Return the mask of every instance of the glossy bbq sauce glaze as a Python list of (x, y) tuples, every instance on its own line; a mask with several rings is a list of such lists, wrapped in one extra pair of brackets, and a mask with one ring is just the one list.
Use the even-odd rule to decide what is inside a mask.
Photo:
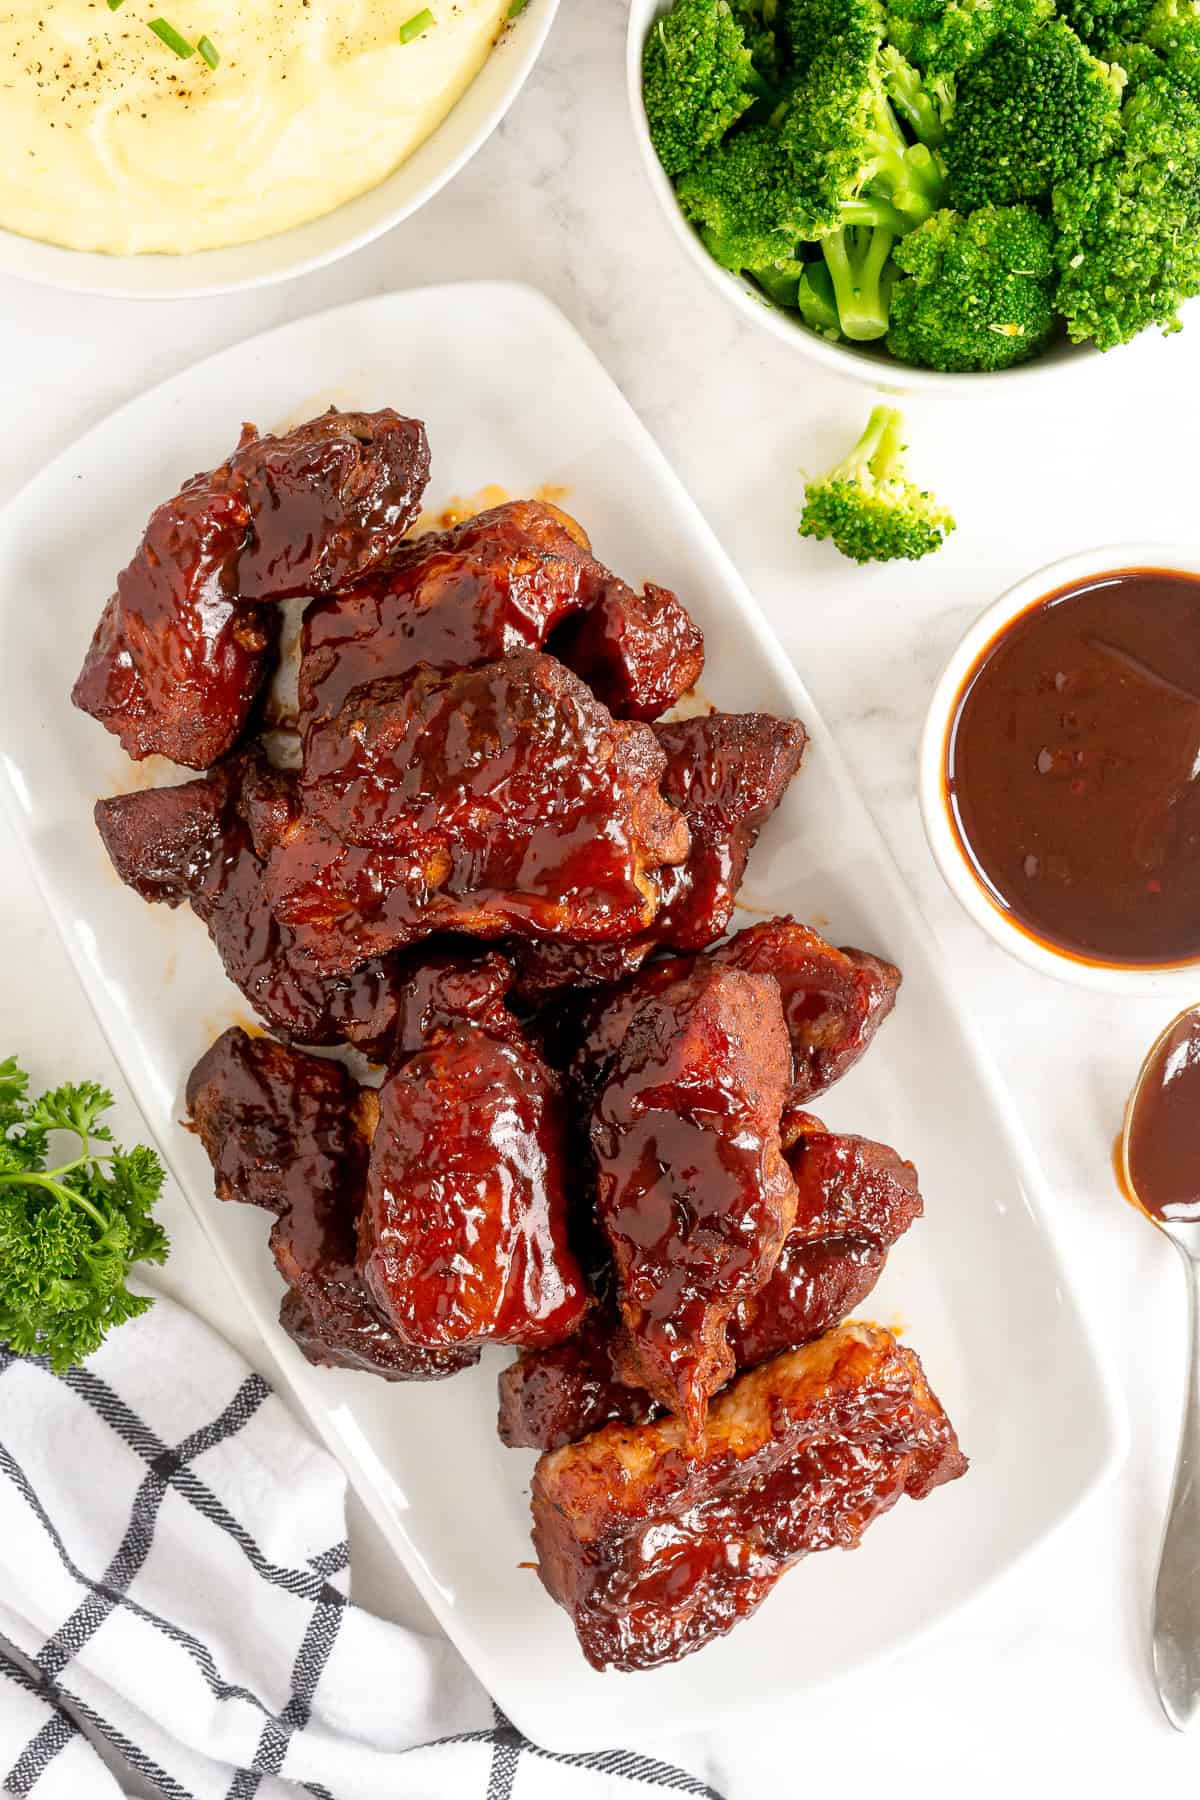
[(1192, 1010), (1181, 1015), (1156, 1043), (1139, 1078), (1127, 1122), (1124, 1146), (1125, 1185), (1149, 1214), (1169, 1222), (1200, 1221), (1200, 1010)]
[(947, 805), (962, 848), (989, 897), (1027, 934), (1083, 960), (1126, 966), (1165, 966), (1200, 956), (1200, 578), (1169, 570), (1132, 568), (1099, 575), (1041, 598), (1008, 624), (982, 653), (964, 683), (947, 734), (944, 777)]

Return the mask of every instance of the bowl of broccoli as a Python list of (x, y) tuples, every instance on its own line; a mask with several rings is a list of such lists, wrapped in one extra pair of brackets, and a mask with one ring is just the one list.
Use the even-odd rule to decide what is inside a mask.
[(666, 216), (692, 258), (743, 312), (816, 359), (873, 384), (905, 391), (982, 373), (1010, 381), (1078, 369), (1149, 330), (1176, 331), (1182, 304), (1200, 292), (1200, 0), (926, 0), (632, 0), (627, 54), (631, 107), (646, 169)]

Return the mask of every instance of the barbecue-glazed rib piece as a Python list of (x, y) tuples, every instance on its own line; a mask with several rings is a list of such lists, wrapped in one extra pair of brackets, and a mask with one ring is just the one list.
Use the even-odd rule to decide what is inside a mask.
[(145, 900), (177, 907), (200, 890), (222, 851), (229, 817), (234, 810), (245, 771), (244, 760), (234, 757), (201, 779), (174, 786), (139, 790), (97, 801), (94, 811), (95, 823), (117, 876)]
[(795, 1222), (769, 1280), (757, 1294), (741, 1304), (729, 1323), (728, 1338), (739, 1368), (746, 1369), (817, 1336), (851, 1314), (874, 1288), (892, 1246), (923, 1212), (916, 1168), (887, 1146), (858, 1136), (827, 1132), (813, 1119), (806, 1130), (789, 1144), (785, 1131), (786, 1157), (798, 1190)]
[(249, 425), (232, 457), (209, 473), (196, 476), (152, 514), (141, 544), (101, 617), (71, 698), (118, 737), (127, 753), (138, 760), (156, 752), (195, 769), (207, 768), (236, 745), (270, 670), (279, 621), (266, 603), (299, 594), (322, 594), (363, 574), (393, 554), (417, 513), (430, 468), (424, 426), (386, 409), (375, 414), (330, 412), (281, 437), (259, 437)]
[(747, 928), (710, 952), (714, 960), (749, 971), (773, 975), (779, 986), (794, 1057), (792, 1104), (800, 1104), (823, 1093), (859, 1060), (894, 1005), (902, 976), (896, 966), (856, 948), (837, 949), (809, 928), (785, 916)]
[[(728, 1341), (740, 1372), (823, 1334), (851, 1314), (869, 1294), (881, 1274), (890, 1248), (920, 1215), (922, 1207), (915, 1168), (886, 1146), (859, 1137), (828, 1133), (811, 1115), (793, 1115), (782, 1141), (798, 1190), (797, 1218), (766, 1285), (734, 1310), (727, 1327)], [(549, 1449), (577, 1440), (613, 1418), (635, 1423), (651, 1415), (650, 1394), (620, 1382), (615, 1368), (618, 1324), (611, 1310), (599, 1309), (574, 1338), (550, 1351), (527, 1351), (499, 1377), (499, 1435), (510, 1446)]]
[(706, 1443), (688, 1455), (682, 1420), (664, 1419), (634, 1427), (614, 1424), (539, 1459), (532, 1483), (533, 1536), (542, 1583), (571, 1617), (585, 1655), (595, 1668), (645, 1669), (680, 1659), (725, 1633), (756, 1609), (786, 1568), (811, 1551), (856, 1547), (867, 1527), (905, 1494), (917, 1500), (964, 1473), (967, 1465), (945, 1411), (929, 1388), (917, 1357), (882, 1330), (851, 1324), (743, 1375), (711, 1406)]
[(423, 663), (439, 670), (460, 669), (547, 646), (586, 681), (615, 716), (652, 720), (680, 698), (697, 678), (703, 665), (703, 637), (674, 594), (651, 586), (640, 596), (595, 559), (582, 526), (559, 509), (536, 500), (515, 500), (485, 511), (449, 529), (412, 538), (395, 556), (388, 570), (316, 605), (305, 619), (300, 685), (301, 720), (332, 717), (355, 688), (376, 678), (401, 676)]
[(227, 548), (233, 557), (234, 591), (247, 600), (276, 600), (295, 595), (319, 596), (344, 586), (391, 559), (416, 519), (429, 474), (429, 448), (423, 423), (386, 408), (371, 412), (330, 409), (281, 436), (258, 436), (253, 427), (246, 427), (238, 451), (221, 469), (197, 479), (200, 489), (236, 493), (246, 512), (248, 530)]
[(362, 1202), (376, 1104), (372, 1092), (358, 1089), (341, 1065), (299, 1053), (233, 1028), (223, 1034), (196, 1065), (187, 1084), (187, 1103), (195, 1128), (212, 1162), (217, 1198), (261, 1206), (274, 1215), (269, 1245), (287, 1287), (279, 1320), (311, 1363), (369, 1371), (390, 1380), (436, 1379), (475, 1362), (478, 1351), (417, 1349), (405, 1342), (379, 1317), (355, 1269), (357, 1221)]
[(657, 725), (655, 731), (668, 762), (660, 787), (665, 798), (686, 816), (692, 838), (687, 862), (660, 874), (663, 904), (651, 930), (656, 942), (682, 950), (695, 950), (713, 943), (727, 932), (752, 848), (799, 768), (808, 736), (799, 721), (780, 720), (768, 714), (716, 714)]
[[(153, 575), (142, 577), (147, 554), (143, 548), (104, 608), (72, 691), (72, 703), (118, 737), (125, 752), (136, 761), (157, 754), (194, 769), (205, 769), (235, 747), (247, 726), (253, 708), (271, 675), (278, 641), (279, 616), (274, 608), (223, 596), (217, 582), (215, 598), (174, 596), (168, 590), (171, 564), (159, 561), (149, 564)], [(172, 524), (200, 538), (205, 533), (206, 520)]]
[(600, 1088), (630, 1021), (643, 1001), (691, 969), (709, 963), (772, 976), (778, 983), (793, 1056), (793, 1079), (788, 1102), (795, 1107), (825, 1091), (860, 1059), (893, 1006), (902, 976), (896, 966), (855, 948), (836, 949), (812, 929), (784, 916), (745, 929), (695, 958), (677, 956), (649, 962), (612, 992), (589, 996), (577, 1013), (578, 1043), (570, 1060), (569, 1083), (582, 1104)]
[(619, 1378), (646, 1387), (656, 1401), (681, 1414), (690, 1441), (702, 1438), (708, 1396), (726, 1381), (735, 1367), (724, 1330), (732, 1310), (766, 1283), (793, 1222), (797, 1195), (781, 1149), (779, 1123), (790, 1075), (790, 1051), (774, 981), (706, 964), (643, 1003), (634, 1015), (591, 1116), (591, 1142), (596, 1161), (596, 1213), (612, 1248), (624, 1331), (615, 1356)]
[(396, 999), (396, 1021), (391, 1043), (391, 1059), (395, 1061), (425, 1048), (434, 1036), (465, 1024), (478, 1026), (492, 1035), (522, 1044), (526, 1042), (519, 1020), (505, 1003), (514, 982), (513, 964), (498, 952), (466, 941), (460, 944), (423, 947), (396, 960), (393, 964)]
[(303, 724), (338, 713), (352, 690), (377, 678), (404, 675), (422, 663), (439, 670), (459, 669), (500, 659), (522, 649), (541, 649), (554, 625), (584, 603), (585, 588), (596, 566), (583, 528), (554, 506), (520, 499), (479, 514), (452, 528), (409, 539), (384, 571), (312, 606), (305, 615), (299, 683), (300, 716)]
[(806, 1242), (837, 1238), (853, 1233), (890, 1246), (922, 1213), (916, 1168), (888, 1146), (854, 1134), (831, 1133), (812, 1115), (785, 1114), (784, 1132), (785, 1153), (797, 1187), (797, 1204), (792, 1234)]
[(196, 1063), (187, 1082), (186, 1099), (193, 1126), (212, 1161), (216, 1198), (260, 1207), (281, 1219), (314, 1203), (328, 1207), (338, 1195), (347, 1196), (356, 1212), (365, 1182), (372, 1126), (369, 1108), (360, 1107), (360, 1089), (341, 1064), (291, 1050), (267, 1037), (253, 1036), (236, 1026), (225, 1031)]
[(567, 1086), (575, 1106), (581, 1111), (591, 1106), (604, 1085), (633, 1018), (645, 1002), (696, 970), (710, 965), (706, 957), (673, 956), (648, 963), (614, 989), (585, 994), (578, 1005), (566, 1008), (560, 1032), (565, 1044), (569, 1044), (574, 1026), (575, 1046), (566, 1065)]
[(612, 1362), (616, 1327), (611, 1317), (593, 1313), (574, 1336), (551, 1348), (523, 1351), (498, 1377), (498, 1436), (507, 1447), (550, 1450), (575, 1442), (614, 1420), (632, 1425), (646, 1422), (659, 1410), (644, 1389), (628, 1386), (618, 1380)]
[(423, 668), (410, 677), (375, 682), (352, 693), (338, 715), (308, 728), (302, 784), (304, 815), (284, 835), (267, 868), (267, 891), (274, 910), (319, 971), (333, 975), (441, 929), (477, 936), (552, 935), (604, 940), (631, 937), (651, 922), (659, 902), (653, 871), (687, 856), (687, 824), (658, 792), (664, 758), (648, 726), (615, 720), (559, 662), (538, 652), (521, 652), (499, 662), (445, 675)]
[(264, 860), (295, 811), (294, 782), (252, 751), (231, 757), (202, 778), (176, 786), (142, 790), (97, 802), (95, 822), (119, 878), (146, 899), (176, 906), (187, 900), (208, 929), (228, 975), (272, 1028), (289, 1039), (308, 1044), (353, 1043), (369, 1055), (387, 1056), (397, 1017), (397, 972), (378, 960), (365, 963), (347, 978), (323, 979), (297, 950), (291, 933), (275, 921), (263, 890)]
[(698, 680), (704, 665), (704, 643), (701, 631), (674, 593), (648, 582), (641, 595), (599, 565), (583, 611), (567, 621), (555, 635), (548, 647), (585, 681), (615, 716), (652, 721), (678, 702)]
[(662, 945), (690, 951), (714, 943), (727, 931), (748, 859), (760, 832), (799, 768), (807, 739), (803, 725), (764, 714), (715, 714), (653, 727), (668, 761), (659, 785), (664, 798), (685, 816), (692, 841), (686, 863), (661, 869), (657, 877), (662, 903), (651, 928), (640, 938), (617, 944), (574, 944), (551, 940), (529, 941), (513, 949), (518, 972), (516, 994), (535, 1006), (567, 990), (612, 985), (638, 970), (652, 950)]
[[(530, 1006), (540, 1007), (579, 990), (603, 988), (618, 984), (640, 969), (655, 946), (652, 931), (624, 941), (579, 943), (557, 938), (517, 940), (505, 947), (515, 968), (514, 997)], [(674, 869), (660, 871), (662, 875), (675, 873)]]
[(562, 1343), (548, 1348), (524, 1350), (498, 1377), (498, 1436), (507, 1447), (549, 1450), (577, 1441), (613, 1420), (637, 1425), (651, 1418), (658, 1409), (646, 1389), (621, 1383), (613, 1363), (620, 1329), (615, 1310), (604, 1304), (591, 1311), (580, 1330)]
[(581, 1323), (589, 1301), (583, 1275), (567, 1237), (567, 1119), (556, 1081), (532, 1051), (473, 1026), (461, 1026), (407, 1059), (379, 1090), (380, 1118), (374, 1140), (360, 1231), (359, 1268), (380, 1311), (409, 1343), (439, 1348), (483, 1342), (549, 1345), (569, 1335)]

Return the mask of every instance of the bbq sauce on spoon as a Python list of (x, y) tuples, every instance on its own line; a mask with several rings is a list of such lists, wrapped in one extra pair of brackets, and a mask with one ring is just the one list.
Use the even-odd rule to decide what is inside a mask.
[(1051, 593), (1012, 620), (984, 650), (965, 681), (946, 737), (946, 801), (963, 850), (990, 898), (1027, 934), (1084, 960), (1128, 966), (1165, 966), (1200, 956), (1200, 579), (1170, 570), (1124, 568)]
[(1139, 1078), (1125, 1132), (1124, 1162), (1130, 1188), (1145, 1211), (1166, 1222), (1200, 1221), (1200, 1012), (1193, 1010), (1182, 1014), (1158, 1041)]

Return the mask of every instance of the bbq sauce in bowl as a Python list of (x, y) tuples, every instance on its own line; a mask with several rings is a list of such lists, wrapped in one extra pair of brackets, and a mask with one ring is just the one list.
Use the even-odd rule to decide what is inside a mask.
[(958, 840), (983, 890), (1014, 924), (1034, 939), (1082, 960), (1118, 966), (1164, 967), (1200, 958), (1200, 578), (1166, 569), (1128, 568), (1088, 578), (1037, 600), (1002, 629), (976, 660), (959, 693), (946, 737), (944, 779), (947, 804)]

